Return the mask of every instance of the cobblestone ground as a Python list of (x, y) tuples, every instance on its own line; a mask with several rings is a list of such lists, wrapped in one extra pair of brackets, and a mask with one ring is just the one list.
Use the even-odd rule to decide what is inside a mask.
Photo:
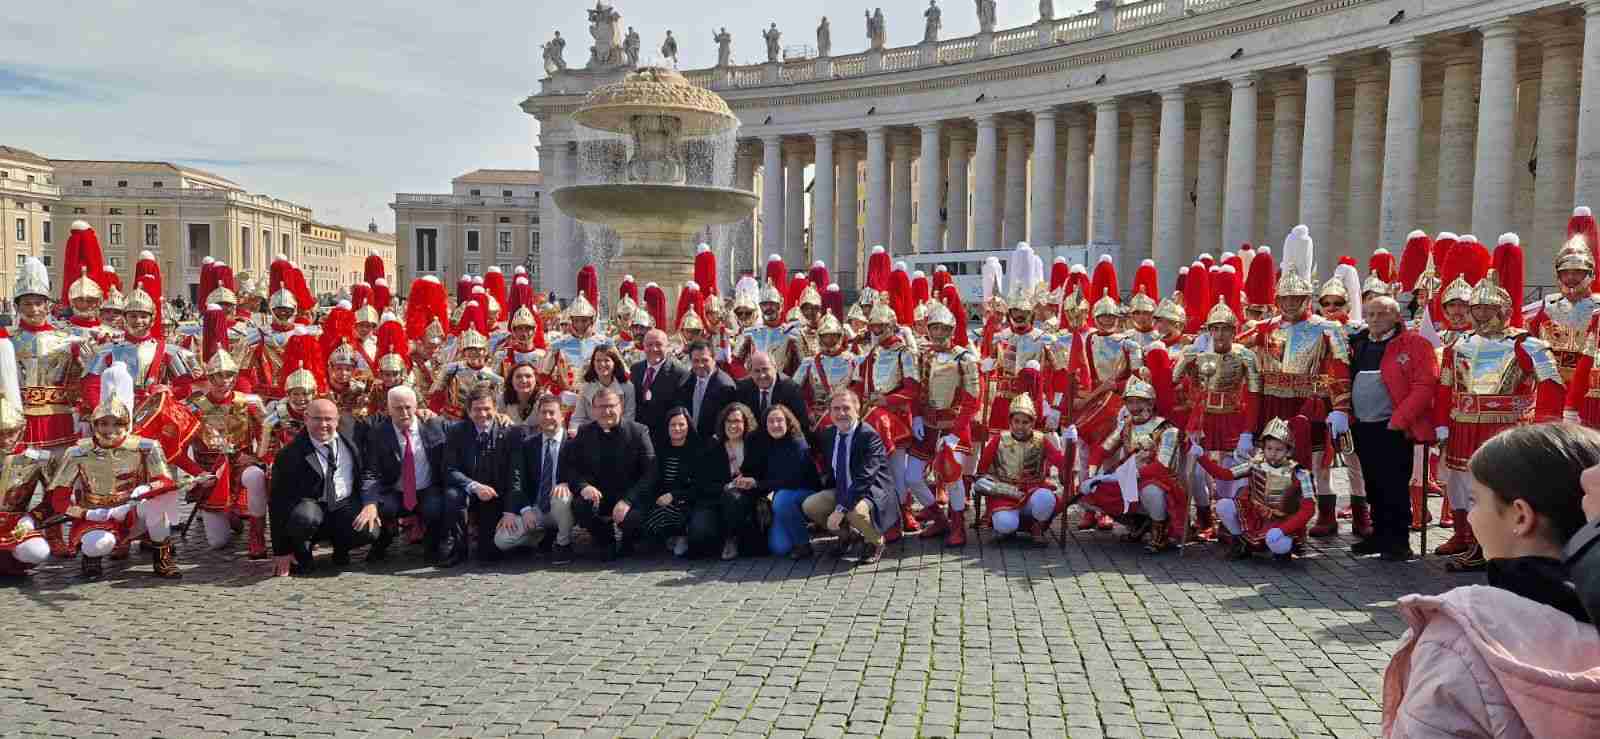
[(583, 559), (558, 569), (536, 558), (436, 572), (407, 550), (376, 566), (357, 562), (336, 575), (274, 580), (268, 562), (247, 561), (241, 549), (205, 554), (198, 530), (179, 554), (185, 577), (176, 583), (150, 577), (148, 555), (109, 565), (104, 582), (77, 583), (75, 564), (51, 564), (27, 585), (0, 592), (0, 619), (10, 627), (10, 655), (0, 663), (0, 733), (7, 735), (128, 736), (714, 736), (1360, 736), (1378, 733), (1382, 671), (1404, 627), (1392, 608), (1399, 595), (1480, 581), (1476, 576), (1446, 574), (1434, 559), (1397, 564), (1350, 557), (1348, 537), (1320, 542), (1298, 563), (1224, 561), (1205, 548), (1151, 558), (1108, 533), (1073, 534), (1063, 550), (994, 545), (987, 533), (960, 551), (918, 541), (894, 545), (880, 565), (856, 569), (834, 558), (800, 562), (777, 558), (685, 562), (654, 554), (610, 566)]

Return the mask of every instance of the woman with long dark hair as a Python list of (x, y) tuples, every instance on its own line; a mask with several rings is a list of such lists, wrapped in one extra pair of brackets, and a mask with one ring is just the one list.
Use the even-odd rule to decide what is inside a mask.
[(536, 367), (532, 362), (524, 361), (514, 364), (505, 382), (501, 402), (501, 411), (515, 424), (523, 424), (535, 414), (537, 401), (540, 394)]
[(820, 476), (806, 441), (801, 423), (787, 407), (776, 403), (768, 409), (754, 445), (760, 451), (745, 462), (745, 466), (758, 481), (756, 489), (772, 495), (773, 524), (768, 533), (768, 545), (773, 555), (789, 555), (796, 559), (808, 558), (811, 553), (806, 517), (801, 508), (803, 501), (821, 489)]
[(675, 406), (666, 413), (666, 443), (656, 449), (656, 458), (659, 475), (655, 505), (644, 524), (647, 535), (665, 541), (675, 556), (685, 556), (688, 550), (687, 531), (694, 494), (695, 467), (703, 453), (702, 446), (694, 430), (688, 410), (681, 406)]
[(620, 355), (613, 346), (603, 345), (596, 348), (592, 353), (582, 379), (584, 383), (578, 392), (574, 410), (569, 425), (569, 433), (573, 433), (592, 420), (590, 410), (594, 395), (604, 388), (614, 390), (622, 399), (622, 420), (626, 422), (634, 420), (636, 405), (633, 387), (629, 380)]
[(720, 545), (721, 557), (726, 560), (735, 559), (740, 553), (753, 554), (763, 545), (756, 516), (758, 498), (763, 497), (755, 479), (746, 473), (745, 464), (753, 450), (748, 440), (757, 425), (749, 406), (736, 402), (725, 406), (718, 418), (716, 440), (707, 448), (698, 467), (699, 500), (688, 527), (689, 547), (698, 553), (708, 553)]
[(1412, 595), (1401, 597), (1399, 609), (1411, 628), (1384, 674), (1383, 733), (1390, 737), (1588, 736), (1600, 722), (1600, 640), (1561, 562), (1564, 544), (1585, 524), (1580, 477), (1584, 469), (1600, 463), (1600, 432), (1573, 424), (1559, 423), (1512, 428), (1493, 436), (1476, 451), (1469, 462), (1471, 502), (1469, 521), (1485, 555), (1488, 584), (1457, 587), (1438, 596)]

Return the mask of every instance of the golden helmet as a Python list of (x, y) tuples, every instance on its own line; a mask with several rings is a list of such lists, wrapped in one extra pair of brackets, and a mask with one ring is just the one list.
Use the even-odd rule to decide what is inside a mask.
[(824, 314), (818, 325), (816, 332), (818, 336), (829, 335), (844, 335), (843, 327), (839, 320), (830, 312)]
[(99, 377), (101, 389), (99, 402), (91, 414), (90, 423), (106, 418), (115, 418), (125, 424), (131, 424), (132, 420), (134, 385), (133, 378), (123, 363), (117, 362), (102, 370)]
[(284, 386), (285, 392), (296, 390), (306, 390), (314, 395), (318, 389), (317, 379), (314, 373), (308, 369), (303, 367), (294, 371), (285, 379)]
[[(631, 319), (630, 327), (643, 327), (647, 329), (655, 327), (653, 318), (649, 312), (640, 308), (634, 312)], [(642, 339), (642, 335), (635, 338)]]
[(30, 256), (25, 259), (14, 287), (13, 294), (15, 300), (30, 295), (38, 296), (49, 299), (52, 294), (48, 270), (39, 258)]
[(1282, 273), (1276, 288), (1276, 294), (1278, 298), (1291, 297), (1311, 297), (1314, 291), (1310, 282), (1301, 276), (1293, 264), (1286, 262), (1282, 267)]
[(929, 306), (925, 320), (928, 325), (940, 325), (954, 328), (957, 324), (956, 316), (942, 303), (937, 301), (931, 301), (923, 305)]
[(870, 314), (867, 319), (868, 324), (878, 324), (897, 325), (897, 317), (893, 309), (885, 302), (879, 302), (873, 306)]
[(1211, 309), (1206, 318), (1204, 326), (1208, 328), (1214, 325), (1226, 325), (1235, 328), (1238, 326), (1238, 319), (1228, 305), (1220, 302)]
[(714, 317), (722, 320), (725, 309), (724, 301), (720, 295), (714, 294), (706, 297), (703, 306), (708, 319)]
[(1491, 269), (1473, 290), (1471, 294), (1470, 305), (1474, 307), (1481, 306), (1492, 306), (1504, 309), (1512, 308), (1512, 301), (1507, 291), (1499, 286), (1497, 273)]
[(1276, 439), (1292, 448), (1294, 444), (1294, 436), (1288, 422), (1284, 418), (1275, 417), (1266, 424), (1259, 438), (1263, 442), (1268, 439)]
[(91, 423), (107, 417), (120, 419), (125, 423), (131, 424), (132, 410), (123, 399), (115, 395), (104, 395), (91, 415)]
[(509, 328), (513, 330), (522, 327), (533, 328), (537, 328), (537, 321), (531, 310), (526, 306), (521, 306), (513, 315), (509, 323)]
[(1012, 400), (1009, 406), (1008, 416), (1020, 414), (1025, 415), (1032, 419), (1037, 419), (1037, 410), (1029, 393), (1019, 393)]
[(219, 348), (205, 366), (205, 373), (208, 377), (213, 375), (225, 373), (239, 373), (239, 367), (229, 351), (224, 348)]
[(367, 323), (377, 325), (380, 320), (380, 316), (376, 308), (369, 303), (364, 305), (354, 313), (354, 322), (357, 324)]
[(1124, 400), (1140, 399), (1153, 402), (1157, 399), (1153, 386), (1138, 374), (1131, 376), (1127, 381), (1122, 396)]
[(231, 305), (237, 303), (237, 298), (234, 292), (225, 286), (218, 285), (206, 299), (205, 303), (220, 305), (227, 304)]
[[(486, 350), (489, 348), (487, 338), (481, 334), (474, 328), (469, 328), (459, 335), (459, 349), (464, 352), (469, 349), (481, 349)], [(581, 296), (576, 300), (582, 300)]]
[(704, 331), (705, 327), (703, 322), (699, 316), (697, 311), (691, 309), (685, 313), (680, 323), (679, 328), (680, 332), (697, 331)]
[(1146, 294), (1141, 290), (1137, 290), (1130, 298), (1128, 308), (1130, 312), (1149, 312), (1153, 313), (1158, 307), (1156, 301)]
[(1335, 276), (1324, 282), (1317, 294), (1317, 298), (1319, 302), (1323, 299), (1329, 297), (1337, 297), (1348, 301), (1350, 296), (1344, 282), (1339, 277)]
[(155, 299), (141, 287), (136, 287), (127, 298), (125, 311), (129, 313), (140, 312), (155, 315), (156, 311)]
[(1373, 294), (1384, 296), (1388, 296), (1392, 294), (1392, 286), (1377, 275), (1371, 275), (1362, 283), (1362, 295)]
[(613, 305), (612, 321), (615, 325), (624, 326), (629, 325), (634, 313), (638, 308), (638, 304), (632, 297), (624, 295)]
[(1458, 275), (1445, 289), (1441, 297), (1441, 305), (1457, 301), (1470, 303), (1472, 299), (1473, 288), (1463, 277)]
[(1008, 311), (1023, 311), (1031, 314), (1034, 309), (1034, 302), (1032, 293), (1028, 289), (1019, 287), (1018, 289), (1014, 290), (1008, 302)]
[(446, 333), (439, 319), (436, 317), (428, 323), (424, 331), (424, 338), (426, 342), (435, 346), (445, 341)]
[(360, 356), (352, 345), (347, 342), (341, 344), (332, 351), (329, 356), (327, 362), (329, 366), (341, 366), (358, 367), (360, 363)]
[(762, 304), (769, 303), (775, 303), (780, 305), (784, 302), (783, 297), (776, 285), (769, 281), (761, 288), (757, 302)]
[(855, 321), (865, 323), (867, 319), (860, 304), (854, 305), (846, 312), (846, 321)]
[(823, 304), (820, 294), (814, 286), (808, 284), (802, 293), (799, 300), (799, 305), (811, 305), (819, 307)]
[(577, 318), (586, 318), (593, 319), (596, 315), (596, 311), (594, 307), (581, 292), (571, 302), (568, 306), (565, 314), (568, 319)]
[(736, 293), (732, 307), (732, 309), (736, 314), (742, 311), (747, 311), (752, 313), (757, 312), (759, 308), (749, 291)]
[(76, 280), (69, 286), (69, 300), (89, 299), (100, 300), (104, 298), (102, 287), (85, 273)]
[(125, 295), (115, 286), (113, 285), (101, 307), (101, 311), (108, 311), (121, 312), (125, 311), (127, 303)]
[(1580, 270), (1593, 274), (1595, 267), (1591, 250), (1589, 246), (1581, 235), (1575, 235), (1561, 247), (1555, 261), (1555, 271)]
[(273, 310), (284, 308), (297, 311), (299, 306), (294, 294), (288, 288), (281, 288), (270, 296), (268, 310)]
[(1154, 314), (1155, 319), (1165, 319), (1182, 328), (1187, 322), (1187, 315), (1183, 303), (1182, 293), (1173, 293), (1156, 307)]
[(1121, 308), (1116, 299), (1107, 294), (1095, 302), (1092, 308), (1092, 317), (1099, 318), (1103, 316), (1121, 316)]
[(406, 365), (404, 357), (395, 353), (390, 353), (384, 355), (377, 360), (377, 368), (379, 372), (404, 372), (408, 369)]

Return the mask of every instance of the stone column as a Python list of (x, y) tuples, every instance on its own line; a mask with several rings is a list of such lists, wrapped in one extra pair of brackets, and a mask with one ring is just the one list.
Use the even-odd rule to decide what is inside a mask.
[[(812, 210), (812, 260), (822, 260), (832, 267), (839, 262), (835, 246), (835, 200), (834, 137), (832, 131), (821, 131), (814, 134), (815, 150), (814, 180)], [(827, 286), (817, 286), (819, 292)]]
[(1407, 234), (1417, 226), (1417, 178), (1420, 154), (1422, 45), (1419, 41), (1410, 40), (1389, 47), (1390, 70), (1382, 178), (1382, 205), (1379, 236), (1377, 242), (1353, 242), (1348, 252), (1359, 259), (1364, 255), (1369, 256), (1376, 246), (1383, 246), (1398, 254), (1403, 247)]
[[(1120, 235), (1118, 231), (1119, 209), (1119, 105), (1116, 99), (1096, 101), (1095, 110), (1093, 228), (1093, 242), (1104, 244), (1118, 244)], [(1113, 257), (1120, 265), (1121, 258)]]
[[(574, 294), (565, 290), (562, 275), (571, 273), (575, 276), (576, 266), (572, 264), (571, 255), (567, 250), (568, 242), (562, 241), (558, 235), (560, 229), (559, 222), (563, 217), (549, 192), (568, 184), (562, 181), (566, 142), (553, 137), (541, 135), (541, 142), (538, 147), (539, 161), (547, 190), (540, 200), (540, 234), (539, 275), (534, 284), (537, 290), (555, 289), (559, 294), (568, 295)], [(413, 263), (411, 277), (417, 276), (420, 266)], [(408, 260), (414, 259), (415, 253), (414, 249)]]
[(1197, 172), (1195, 191), (1195, 233), (1191, 258), (1203, 253), (1220, 256), (1222, 229), (1221, 206), (1225, 179), (1227, 126), (1225, 100), (1213, 89), (1200, 96), (1200, 119)]
[(1138, 261), (1152, 256), (1153, 180), (1155, 167), (1153, 146), (1155, 113), (1147, 102), (1137, 101), (1131, 104), (1132, 125), (1128, 172), (1129, 180), (1127, 200), (1128, 216), (1124, 240), (1124, 251), (1119, 270), (1131, 275), (1131, 270), (1137, 266)]
[[(1337, 247), (1337, 252), (1319, 249), (1318, 262), (1324, 262), (1345, 251), (1363, 252), (1373, 247), (1363, 245), (1374, 243), (1379, 237), (1378, 231), (1383, 160), (1383, 127), (1386, 85), (1381, 67), (1369, 66), (1357, 74), (1350, 161), (1348, 221), (1342, 241), (1350, 248)], [(1311, 236), (1333, 247), (1332, 234), (1318, 234), (1313, 232)]]
[(782, 137), (777, 135), (762, 136), (763, 154), (763, 187), (761, 203), (762, 231), (762, 245), (757, 255), (757, 269), (763, 269), (768, 254), (784, 254), (784, 182), (782, 148)]
[(1063, 115), (1058, 114), (1058, 129), (1056, 133), (1057, 150), (1055, 156), (1055, 172), (1054, 177), (1055, 185), (1052, 202), (1055, 215), (1051, 243), (1059, 245), (1065, 244), (1064, 229), (1066, 216), (1067, 168), (1065, 121)]
[(1085, 245), (1088, 240), (1087, 226), (1089, 179), (1089, 131), (1087, 117), (1081, 112), (1072, 109), (1065, 114), (1067, 127), (1065, 159), (1066, 163), (1063, 211), (1063, 244)]
[(1438, 183), (1437, 205), (1434, 219), (1440, 230), (1464, 233), (1470, 230), (1473, 196), (1473, 181), (1476, 132), (1477, 54), (1462, 52), (1446, 58), (1441, 99), (1441, 123), (1439, 132)]
[(1273, 135), (1271, 153), (1271, 188), (1268, 195), (1267, 239), (1280, 238), (1298, 224), (1300, 173), (1302, 150), (1301, 134), (1305, 123), (1302, 110), (1303, 90), (1301, 81), (1293, 77), (1276, 84), (1274, 91)]
[(1514, 151), (1517, 72), (1516, 23), (1508, 19), (1487, 24), (1481, 28), (1483, 39), (1478, 115), (1472, 219), (1472, 232), (1486, 243), (1493, 241), (1512, 224), (1511, 209), (1515, 179)]
[[(1300, 174), (1298, 221), (1308, 226), (1312, 234), (1327, 234), (1332, 230), (1333, 156), (1335, 137), (1335, 65), (1325, 58), (1306, 64), (1306, 96)], [(1288, 230), (1268, 234), (1273, 246), (1278, 246), (1287, 234)]]
[(1230, 113), (1228, 159), (1224, 197), (1223, 236), (1222, 250), (1235, 250), (1243, 243), (1253, 240), (1256, 166), (1257, 88), (1258, 76), (1252, 72), (1229, 79), (1232, 89)]
[(866, 130), (867, 145), (866, 150), (867, 191), (866, 198), (867, 224), (866, 235), (869, 247), (882, 245), (888, 248), (889, 230), (890, 186), (888, 166), (887, 131), (884, 126), (874, 126)]
[(942, 251), (942, 226), (940, 218), (943, 165), (941, 158), (941, 122), (935, 121), (919, 125), (920, 138), (919, 167), (919, 189), (916, 231), (917, 231), (916, 249), (920, 254)]
[(1581, 83), (1579, 102), (1580, 110), (1576, 145), (1575, 204), (1593, 207), (1600, 198), (1600, 0), (1588, 0), (1584, 4), (1585, 12)]
[(1057, 201), (1056, 172), (1056, 110), (1052, 107), (1034, 110), (1034, 135), (1030, 202), (1032, 211), (1028, 239), (1035, 246), (1055, 246), (1056, 215), (1055, 206)]
[(1014, 247), (1016, 243), (1027, 239), (1028, 152), (1025, 125), (1016, 120), (1009, 120), (1006, 125), (1005, 210), (1003, 225), (1002, 248)]
[(893, 201), (892, 203), (889, 252), (896, 257), (914, 251), (911, 235), (914, 194), (912, 184), (913, 141), (905, 132), (897, 131), (891, 136)]
[(784, 247), (781, 253), (787, 266), (793, 269), (803, 269), (807, 262), (805, 258), (806, 213), (805, 206), (805, 160), (799, 144), (793, 141), (786, 158), (785, 184)]
[(1537, 138), (1538, 176), (1535, 181), (1535, 209), (1531, 244), (1538, 248), (1524, 250), (1529, 257), (1525, 272), (1543, 283), (1544, 276), (1552, 274), (1555, 245), (1562, 243), (1573, 200), (1576, 162), (1575, 150), (1580, 103), (1570, 93), (1579, 86), (1582, 36), (1572, 32), (1544, 37)]
[(972, 248), (979, 250), (991, 250), (996, 248), (996, 183), (998, 151), (997, 116), (991, 113), (977, 115), (977, 148), (973, 163), (974, 173), (974, 186), (973, 227)]
[(1181, 87), (1160, 90), (1161, 116), (1156, 172), (1152, 256), (1157, 264), (1162, 295), (1167, 295), (1174, 289), (1178, 268), (1187, 263), (1192, 255), (1185, 253), (1188, 240), (1183, 232), (1185, 199), (1187, 191), (1185, 177), (1185, 90)]
[(947, 161), (946, 220), (945, 238), (943, 249), (950, 252), (964, 251), (969, 248), (968, 225), (968, 172), (969, 164), (968, 160), (972, 139), (965, 130), (957, 128), (950, 132), (950, 147)]
[(853, 291), (857, 289), (856, 277), (858, 273), (859, 247), (858, 220), (858, 175), (860, 146), (853, 137), (841, 137), (836, 144), (838, 155), (838, 173), (835, 218), (836, 261), (829, 263), (832, 278), (846, 291)]
[[(727, 283), (734, 283), (742, 272), (754, 270), (755, 216), (759, 211), (759, 206), (752, 210), (751, 217), (740, 222), (729, 237), (732, 243), (728, 245)], [(738, 145), (736, 156), (735, 186), (746, 191), (753, 191), (755, 175), (759, 160), (759, 145), (752, 146), (749, 142)]]

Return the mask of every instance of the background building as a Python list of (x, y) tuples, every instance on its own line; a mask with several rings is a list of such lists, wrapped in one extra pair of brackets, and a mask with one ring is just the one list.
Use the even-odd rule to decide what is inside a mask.
[(450, 287), (461, 275), (480, 275), (495, 264), (508, 274), (517, 266), (527, 266), (536, 286), (542, 285), (538, 257), (541, 246), (541, 207), (544, 197), (543, 177), (538, 170), (500, 169), (478, 169), (453, 178), (451, 193), (397, 193), (390, 206), (395, 212), (396, 273), (400, 281), (393, 287), (397, 294), (404, 294), (413, 278), (433, 274)]
[[(40, 256), (48, 266), (55, 260), (50, 252), (52, 243), (59, 239), (64, 242), (65, 234), (57, 235), (51, 218), (59, 209), (59, 190), (54, 183), (54, 169), (47, 159), (27, 150), (0, 145), (0, 296), (9, 306), (18, 269), (27, 256)], [(71, 220), (63, 220), (63, 227), (69, 226)]]
[(365, 229), (354, 229), (317, 222), (308, 222), (301, 226), (301, 254), (295, 261), (301, 266), (311, 291), (319, 297), (347, 297), (349, 286), (363, 279), (365, 258), (375, 250), (383, 260), (392, 281), (397, 273), (395, 235), (379, 232), (375, 221)]

